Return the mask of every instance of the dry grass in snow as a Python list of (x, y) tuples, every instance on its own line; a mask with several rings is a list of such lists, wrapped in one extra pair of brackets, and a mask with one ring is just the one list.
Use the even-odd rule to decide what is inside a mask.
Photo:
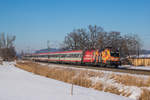
[(139, 100), (150, 100), (150, 90), (144, 88), (143, 90), (142, 88), (142, 92), (140, 97)]
[(82, 70), (78, 68), (56, 67), (58, 66), (53, 67), (46, 65), (42, 65), (37, 63), (29, 62), (17, 62), (16, 66), (23, 69), (33, 73), (37, 74), (51, 78), (69, 83), (73, 83), (73, 84), (89, 88), (93, 88), (97, 90), (108, 92), (116, 94), (121, 95), (138, 100), (150, 100), (150, 89), (145, 89), (150, 87), (150, 77), (148, 76), (141, 76), (128, 74), (105, 73), (104, 71), (98, 71), (88, 70), (86, 69)]

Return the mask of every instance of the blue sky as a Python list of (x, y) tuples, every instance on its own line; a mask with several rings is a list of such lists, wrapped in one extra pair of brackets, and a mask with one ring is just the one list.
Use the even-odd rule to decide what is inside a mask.
[(16, 39), (15, 43), (17, 50), (26, 50), (30, 47), (30, 50), (34, 50), (43, 48), (47, 48), (46, 47), (47, 40), (50, 40), (51, 46), (55, 48), (54, 43), (58, 44), (62, 42), (67, 33), (71, 32), (75, 28), (86, 28), (89, 24), (93, 25), (97, 25), (103, 27), (107, 31), (119, 31), (123, 34), (129, 33), (133, 33), (138, 34), (141, 39), (143, 43), (143, 48), (150, 49), (150, 0), (0, 0), (0, 32), (5, 32), (11, 34), (16, 35)]

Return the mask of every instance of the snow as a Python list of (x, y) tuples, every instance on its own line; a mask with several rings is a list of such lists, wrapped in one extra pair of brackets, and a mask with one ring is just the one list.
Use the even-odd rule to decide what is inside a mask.
[(136, 55), (132, 55), (129, 57), (134, 58), (150, 58), (150, 54), (142, 54), (138, 56)]
[[(96, 84), (96, 82), (99, 82), (103, 84), (105, 88), (106, 87), (112, 86), (117, 88), (121, 93), (121, 95), (129, 95), (128, 97), (135, 100), (138, 100), (142, 92), (142, 89), (138, 87), (134, 86), (127, 86), (123, 84), (119, 83), (117, 83), (114, 79), (110, 79), (110, 77), (112, 74), (119, 75), (127, 75), (136, 77), (145, 79), (145, 80), (149, 79), (149, 75), (132, 74), (127, 73), (115, 72), (109, 71), (97, 70), (93, 69), (79, 68), (69, 66), (70, 69), (71, 67), (71, 69), (80, 71), (81, 70), (85, 70), (97, 72), (104, 73), (104, 76), (102, 77), (92, 77), (88, 78), (93, 82), (91, 83)], [(50, 64), (42, 63), (38, 63), (44, 66), (46, 65), (46, 66), (48, 65), (50, 67), (57, 67), (64, 68), (68, 68), (68, 66), (61, 65), (55, 64)], [(126, 66), (120, 66), (120, 68), (128, 68), (132, 67), (128, 65)], [(145, 88), (144, 86), (143, 88)]]
[(93, 84), (97, 82), (101, 82), (104, 86), (105, 84), (105, 87), (109, 86), (107, 87), (111, 86), (115, 87), (121, 92), (123, 93), (121, 94), (125, 94), (128, 95), (128, 93), (131, 93), (131, 95), (127, 97), (137, 100), (138, 99), (142, 91), (141, 90), (141, 89), (135, 86), (127, 86), (114, 82), (116, 81), (112, 79), (108, 79), (107, 75), (106, 77), (101, 78), (97, 77), (92, 77), (91, 79), (93, 83)]
[(118, 67), (121, 68), (132, 69), (145, 70), (150, 70), (150, 66), (135, 66), (127, 65), (123, 65)]
[(73, 93), (72, 97), (70, 93), (71, 88), (71, 84), (66, 83), (48, 78), (30, 73), (15, 67), (13, 62), (9, 63), (8, 62), (4, 62), (3, 65), (0, 65), (0, 100), (101, 100), (131, 100), (131, 99), (121, 96), (109, 93), (97, 91), (92, 89), (82, 87), (78, 86), (74, 86)]

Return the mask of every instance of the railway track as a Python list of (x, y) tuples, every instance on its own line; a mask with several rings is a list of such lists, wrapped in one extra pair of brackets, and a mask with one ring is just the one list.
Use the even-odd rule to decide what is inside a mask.
[[(107, 68), (100, 67), (96, 68), (97, 67), (92, 68), (98, 70), (110, 71), (115, 72), (127, 73), (134, 74), (146, 75), (150, 75), (150, 71), (148, 70), (144, 70), (134, 69), (120, 68), (109, 68), (105, 67)], [(88, 68), (92, 69), (91, 67)]]
[[(135, 74), (146, 75), (150, 75), (150, 70), (136, 69), (123, 68), (119, 68), (107, 67), (102, 67), (90, 66), (84, 65), (80, 66), (82, 65), (78, 65), (64, 64), (60, 64), (52, 63), (50, 64), (55, 64), (56, 65), (69, 67), (82, 68), (90, 69), (99, 70), (106, 71), (117, 72), (126, 73)], [(41, 63), (45, 63), (47, 62), (43, 62)]]

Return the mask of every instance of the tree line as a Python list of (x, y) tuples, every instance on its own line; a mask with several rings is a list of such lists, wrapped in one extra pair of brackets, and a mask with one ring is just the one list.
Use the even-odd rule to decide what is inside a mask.
[(16, 57), (16, 53), (15, 49), (14, 42), (16, 38), (16, 36), (10, 35), (7, 34), (7, 35), (3, 32), (4, 33), (0, 33), (0, 55), (1, 59), (6, 60), (11, 60), (15, 58)]
[(117, 31), (113, 31), (109, 32), (105, 31), (102, 27), (95, 25), (94, 26), (90, 25), (86, 28), (84, 28), (74, 29), (72, 32), (68, 33), (63, 42), (63, 45), (60, 47), (64, 50), (86, 50), (97, 49), (101, 50), (107, 47), (111, 47), (115, 49), (118, 49), (120, 52), (121, 57), (126, 57), (132, 55), (138, 55), (141, 49), (142, 45), (139, 36), (135, 34), (127, 34), (123, 35), (119, 32)]
[[(88, 50), (97, 49), (102, 50), (106, 48), (106, 47), (110, 47), (116, 49), (118, 49), (120, 52), (121, 57), (126, 57), (132, 55), (139, 55), (142, 45), (139, 37), (135, 34), (127, 34), (123, 35), (119, 32), (117, 31), (113, 31), (109, 32), (105, 31), (102, 27), (95, 25), (94, 26), (90, 25), (86, 28), (83, 28), (75, 29), (71, 32), (66, 35), (64, 40), (60, 48), (64, 50)], [(16, 57), (16, 53), (14, 43), (16, 36), (12, 35), (7, 35), (4, 33), (0, 33), (0, 57), (3, 59), (14, 59), (12, 58)]]

